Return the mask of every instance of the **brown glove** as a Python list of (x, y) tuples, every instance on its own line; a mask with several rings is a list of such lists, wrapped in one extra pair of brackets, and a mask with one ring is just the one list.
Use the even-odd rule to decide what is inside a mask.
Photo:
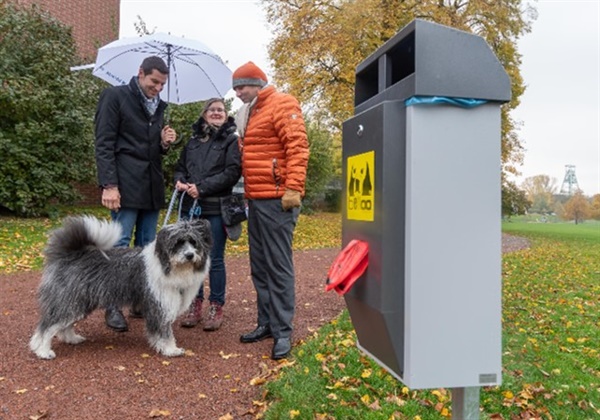
[(301, 193), (297, 191), (289, 189), (287, 189), (281, 199), (282, 203), (282, 207), (285, 212), (292, 208), (296, 207), (300, 207), (301, 203)]

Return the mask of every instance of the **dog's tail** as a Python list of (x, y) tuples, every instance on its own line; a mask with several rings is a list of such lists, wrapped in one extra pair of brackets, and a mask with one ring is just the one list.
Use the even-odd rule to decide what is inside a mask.
[(89, 216), (80, 216), (78, 217), (69, 217), (64, 220), (62, 227), (52, 232), (45, 250), (46, 262), (51, 263), (62, 258), (71, 253), (84, 250), (86, 248), (91, 247), (103, 250), (107, 250), (113, 247), (121, 237), (121, 227), (119, 223), (102, 220)]

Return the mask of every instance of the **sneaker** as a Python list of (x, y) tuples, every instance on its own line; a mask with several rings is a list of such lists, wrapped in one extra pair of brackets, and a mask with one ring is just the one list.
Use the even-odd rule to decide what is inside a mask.
[(211, 302), (210, 305), (207, 322), (206, 320), (203, 330), (207, 331), (215, 331), (219, 329), (223, 321), (223, 306), (215, 302)]
[(180, 324), (183, 327), (190, 328), (195, 327), (199, 323), (201, 323), (203, 319), (202, 312), (202, 302), (199, 298), (195, 298), (192, 303), (188, 312), (183, 319)]

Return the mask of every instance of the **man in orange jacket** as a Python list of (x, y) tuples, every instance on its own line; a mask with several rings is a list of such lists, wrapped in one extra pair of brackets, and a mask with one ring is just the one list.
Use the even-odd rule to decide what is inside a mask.
[(248, 228), (252, 280), (257, 294), (257, 329), (240, 337), (241, 342), (250, 343), (273, 337), (274, 341), (271, 358), (275, 360), (285, 358), (291, 350), (292, 323), (295, 305), (295, 280), (292, 249), (293, 234), (300, 210), (301, 200), (304, 194), (309, 148), (305, 125), (299, 103), (293, 96), (275, 91), (274, 87), (269, 85), (265, 73), (252, 62), (248, 62), (237, 69), (233, 74), (233, 87), (237, 95), (244, 103), (236, 118), (242, 150), (242, 166), (246, 197), (249, 203)]

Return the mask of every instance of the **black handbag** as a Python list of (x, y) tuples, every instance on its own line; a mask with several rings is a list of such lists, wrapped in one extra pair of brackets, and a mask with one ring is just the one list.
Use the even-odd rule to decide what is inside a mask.
[(233, 226), (247, 220), (246, 205), (243, 194), (239, 193), (235, 193), (225, 197), (220, 197), (221, 211), (223, 222), (225, 226)]

